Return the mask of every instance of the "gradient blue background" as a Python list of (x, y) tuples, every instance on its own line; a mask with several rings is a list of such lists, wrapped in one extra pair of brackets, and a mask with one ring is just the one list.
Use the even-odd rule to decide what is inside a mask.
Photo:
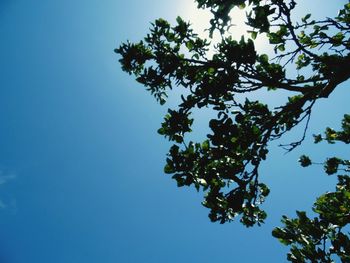
[[(141, 39), (147, 32), (150, 22), (160, 16), (173, 21), (177, 15), (188, 14), (188, 6), (194, 6), (193, 1), (147, 0), (60, 0), (0, 0), (0, 221), (0, 263), (83, 263), (196, 262), (285, 262), (287, 249), (270, 236), (271, 230), (278, 225), (282, 214), (293, 216), (296, 209), (309, 210), (315, 197), (327, 190), (334, 190), (335, 178), (324, 176), (321, 167), (303, 169), (298, 166), (297, 159), (303, 153), (312, 153), (316, 160), (321, 160), (335, 151), (346, 157), (347, 149), (337, 146), (316, 146), (312, 144), (312, 133), (320, 132), (327, 126), (338, 127), (343, 113), (350, 111), (345, 83), (327, 100), (320, 101), (315, 107), (307, 140), (302, 147), (287, 155), (279, 148), (273, 147), (270, 158), (262, 167), (261, 180), (271, 186), (271, 193), (264, 207), (269, 215), (265, 226), (246, 229), (237, 222), (224, 225), (210, 223), (207, 217), (207, 210), (200, 205), (202, 194), (186, 188), (178, 189), (174, 181), (162, 172), (169, 143), (156, 133), (168, 106), (160, 107), (146, 91), (129, 76), (121, 71), (113, 49), (127, 39), (134, 41)], [(338, 6), (348, 1), (301, 1), (299, 10), (331, 16), (335, 15)], [(286, 143), (301, 136), (300, 130), (281, 140)], [(207, 127), (198, 125), (204, 132)]]

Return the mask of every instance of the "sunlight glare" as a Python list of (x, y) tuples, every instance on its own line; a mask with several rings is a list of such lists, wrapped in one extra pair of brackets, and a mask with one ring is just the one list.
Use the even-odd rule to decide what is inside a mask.
[[(179, 9), (179, 14), (185, 21), (190, 22), (192, 27), (199, 37), (204, 38), (209, 38), (209, 33), (208, 29), (210, 26), (210, 21), (213, 17), (209, 10), (205, 9), (198, 9), (197, 4), (193, 2), (183, 1), (180, 5)], [(241, 10), (235, 7), (231, 12), (231, 21), (232, 25), (228, 31), (224, 36), (230, 36), (234, 39), (239, 41), (243, 35), (247, 39), (250, 37), (249, 30), (252, 30), (245, 24), (246, 18), (246, 10)], [(258, 52), (266, 52), (266, 38), (261, 36), (257, 36), (259, 37), (254, 41)], [(213, 45), (221, 41), (221, 34), (217, 31), (213, 34), (213, 38), (211, 41)], [(211, 50), (208, 55), (213, 54), (214, 50)]]

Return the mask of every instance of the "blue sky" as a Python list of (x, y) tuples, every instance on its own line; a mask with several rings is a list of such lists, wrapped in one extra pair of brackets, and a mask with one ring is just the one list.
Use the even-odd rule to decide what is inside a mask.
[[(194, 4), (186, 0), (177, 1), (111, 0), (98, 1), (66, 0), (0, 0), (0, 177), (0, 263), (84, 263), (195, 262), (285, 262), (286, 249), (270, 236), (272, 228), (278, 225), (282, 214), (293, 216), (296, 209), (304, 210), (309, 208), (317, 195), (334, 188), (334, 179), (323, 174), (320, 168), (301, 169), (296, 162), (301, 153), (311, 153), (321, 161), (332, 151), (345, 155), (346, 149), (336, 146), (314, 146), (310, 135), (321, 131), (327, 126), (338, 127), (343, 113), (350, 111), (344, 85), (335, 91), (330, 99), (321, 101), (316, 105), (307, 141), (303, 147), (287, 155), (280, 149), (274, 147), (267, 162), (263, 165), (261, 179), (271, 187), (271, 194), (264, 206), (269, 214), (266, 224), (259, 228), (246, 229), (237, 222), (224, 225), (210, 223), (207, 217), (207, 210), (200, 205), (202, 194), (186, 188), (177, 188), (175, 182), (162, 172), (169, 143), (156, 133), (168, 105), (160, 107), (146, 91), (129, 76), (121, 71), (114, 50), (124, 40), (137, 41), (145, 35), (151, 21), (161, 16), (173, 22), (177, 14), (187, 16), (203, 26), (204, 18), (192, 12)], [(310, 10), (321, 15), (335, 15), (336, 5), (347, 1), (335, 1), (331, 4), (316, 0), (300, 6), (300, 10)], [(301, 134), (297, 132), (285, 138), (286, 142)]]

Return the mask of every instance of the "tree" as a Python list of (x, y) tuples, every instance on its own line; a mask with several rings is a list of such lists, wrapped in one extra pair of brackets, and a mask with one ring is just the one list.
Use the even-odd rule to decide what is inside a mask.
[[(300, 124), (305, 124), (304, 133), (300, 140), (283, 146), (287, 151), (292, 151), (304, 141), (313, 107), (319, 99), (328, 97), (338, 86), (350, 77), (350, 40), (350, 3), (342, 6), (337, 17), (314, 21), (311, 14), (307, 14), (299, 21), (294, 21), (293, 12), (297, 4), (295, 0), (229, 0), (196, 0), (199, 8), (208, 8), (214, 16), (210, 21), (209, 39), (201, 38), (192, 30), (189, 23), (178, 17), (174, 26), (163, 19), (156, 20), (145, 39), (137, 43), (125, 42), (115, 50), (121, 57), (120, 62), (124, 71), (135, 76), (137, 81), (145, 85), (160, 104), (164, 105), (169, 90), (176, 86), (184, 89), (177, 109), (169, 109), (158, 132), (174, 142), (168, 154), (164, 172), (173, 176), (179, 186), (193, 186), (205, 193), (203, 205), (210, 209), (209, 216), (211, 220), (225, 223), (237, 217), (247, 227), (263, 223), (267, 215), (259, 206), (269, 194), (269, 188), (259, 180), (259, 166), (267, 157), (269, 144)], [(311, 221), (304, 212), (298, 212), (298, 219), (282, 218), (286, 228), (276, 228), (272, 234), (286, 244), (292, 246), (288, 259), (294, 262), (331, 262), (331, 255), (336, 254), (345, 262), (349, 262), (349, 237), (340, 232), (350, 221), (350, 182), (349, 176), (339, 176), (339, 183), (335, 192), (323, 195), (315, 202), (314, 211), (320, 216)], [(191, 133), (193, 111), (206, 107), (213, 110), (218, 116), (208, 121), (211, 132), (203, 142), (186, 141), (186, 134)], [(238, 42), (227, 32), (230, 25), (230, 11), (238, 7), (246, 10), (250, 36), (247, 40), (243, 35)], [(282, 90), (290, 92), (286, 102), (278, 107), (273, 108), (262, 101), (252, 101), (248, 95), (263, 89), (273, 93)], [(349, 143), (349, 116), (345, 115), (343, 122), (343, 131), (337, 132), (328, 128), (324, 138), (320, 135), (315, 136), (316, 143), (325, 140), (332, 143), (337, 140)], [(348, 172), (349, 162), (332, 156), (324, 162), (326, 173), (332, 174), (343, 168)], [(255, 38), (266, 36), (276, 56), (269, 58), (267, 54), (258, 54), (255, 47)], [(221, 36), (221, 41), (215, 45), (215, 51), (212, 56), (209, 51), (211, 38), (217, 30)], [(300, 161), (303, 166), (312, 165), (310, 157), (301, 156)], [(333, 248), (326, 249), (327, 240), (333, 244)], [(334, 213), (342, 219), (333, 218)]]

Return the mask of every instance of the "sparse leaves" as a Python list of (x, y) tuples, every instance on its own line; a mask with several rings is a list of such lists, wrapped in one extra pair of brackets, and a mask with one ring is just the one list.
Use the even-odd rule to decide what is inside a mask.
[(287, 258), (289, 261), (297, 263), (302, 262), (335, 262), (334, 259), (338, 258), (343, 262), (349, 262), (350, 258), (350, 241), (349, 234), (342, 229), (350, 223), (350, 176), (339, 176), (339, 182), (335, 192), (326, 193), (318, 198), (314, 204), (313, 209), (317, 216), (311, 219), (307, 216), (305, 212), (301, 212), (297, 211), (297, 218), (293, 219), (283, 216), (282, 222), (284, 226), (283, 228), (277, 227), (272, 231), (272, 235), (277, 238), (282, 244), (291, 246), (290, 252), (288, 253)]
[[(273, 230), (272, 235), (285, 245), (292, 246), (286, 258), (292, 262), (335, 262), (334, 259), (338, 258), (343, 262), (350, 262), (350, 237), (348, 232), (342, 230), (350, 224), (350, 175), (338, 175), (338, 183), (334, 192), (328, 192), (320, 196), (313, 205), (313, 211), (317, 216), (312, 219), (306, 216), (306, 212), (297, 212), (298, 218), (292, 219), (285, 216), (282, 218), (283, 228), (278, 227)], [(348, 143), (346, 138), (350, 135), (349, 122), (349, 115), (344, 115), (341, 131), (336, 131), (327, 127), (325, 134), (325, 140), (329, 143), (341, 142)], [(337, 157), (330, 157), (323, 164), (326, 174), (331, 175), (341, 171), (350, 172), (350, 161), (341, 159)], [(306, 167), (313, 164), (308, 156), (302, 155), (299, 160), (302, 166)], [(315, 143), (323, 141), (322, 135), (314, 135)]]

